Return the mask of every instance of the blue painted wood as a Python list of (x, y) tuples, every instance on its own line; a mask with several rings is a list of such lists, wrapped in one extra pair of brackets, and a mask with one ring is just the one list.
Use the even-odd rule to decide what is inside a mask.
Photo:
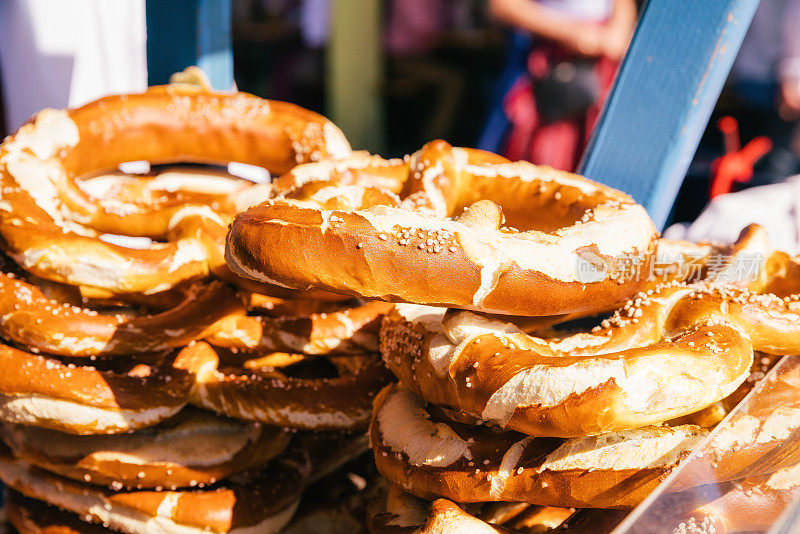
[(663, 228), (705, 127), (760, 0), (650, 0), (645, 8), (630, 48), (580, 167), (584, 175), (627, 192), (645, 206), (658, 227)]
[(233, 88), (233, 62), (231, 32), (231, 0), (146, 0), (148, 83), (152, 85), (168, 83), (170, 75), (192, 65), (197, 65), (207, 73), (213, 87), (219, 90), (227, 90)]

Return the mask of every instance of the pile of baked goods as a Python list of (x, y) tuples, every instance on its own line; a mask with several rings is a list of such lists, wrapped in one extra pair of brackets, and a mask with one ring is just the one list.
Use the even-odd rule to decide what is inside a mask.
[[(236, 216), (228, 236), (227, 259), (232, 271), (258, 281), (307, 290), (318, 289), (397, 303), (381, 323), (380, 348), (384, 362), (399, 381), (383, 389), (375, 401), (369, 438), (378, 470), (391, 485), (373, 504), (368, 524), (373, 532), (452, 532), (514, 529), (526, 532), (546, 530), (597, 532), (644, 499), (698, 444), (780, 355), (800, 352), (799, 260), (771, 250), (762, 228), (749, 227), (737, 243), (729, 247), (660, 241), (646, 213), (626, 195), (583, 178), (435, 141), (403, 160), (354, 157), (300, 166), (290, 173), (309, 187), (313, 180), (342, 183), (338, 193), (350, 206), (330, 206), (326, 199), (277, 197)], [(746, 469), (756, 453), (797, 427), (796, 419), (781, 416), (780, 422), (752, 436), (729, 435), (728, 447), (719, 448), (711, 478), (692, 480), (691, 485), (731, 480), (741, 493), (739, 480), (771, 473)], [(769, 495), (773, 520), (780, 501), (800, 493), (784, 471), (791, 463), (769, 466), (785, 483)], [(721, 515), (715, 531), (755, 530), (759, 525)], [(356, 173), (380, 174), (397, 195), (353, 179)], [(568, 330), (553, 329), (555, 323), (584, 318)], [(701, 513), (699, 501), (684, 510), (689, 518)], [(691, 255), (695, 274), (685, 269)], [(523, 503), (500, 508), (490, 503)], [(595, 323), (586, 317), (605, 315)]]
[[(354, 152), (336, 125), (294, 105), (178, 84), (99, 100), (76, 110), (44, 110), (0, 145), (0, 339), (0, 479), (7, 485), (6, 513), (19, 532), (263, 532), (369, 528), (373, 532), (599, 532), (610, 529), (641, 501), (694, 449), (782, 355), (800, 353), (800, 260), (772, 250), (762, 229), (752, 226), (731, 246), (661, 241), (644, 209), (623, 193), (572, 174), (434, 141), (401, 160)], [(720, 481), (729, 485), (724, 494), (697, 491), (675, 503), (687, 516), (677, 529), (757, 530), (798, 494), (793, 453), (767, 465), (752, 461), (800, 428), (800, 402), (788, 402), (797, 377), (776, 390), (754, 422), (726, 429), (704, 474), (683, 482), (684, 491)], [(244, 181), (213, 166), (232, 162), (262, 167), (275, 177), (269, 184)], [(367, 450), (366, 428), (381, 482), (368, 471), (346, 478), (340, 467)], [(113, 170), (131, 160), (151, 163), (151, 172), (139, 176)], [(760, 513), (730, 513), (748, 498), (757, 487)], [(350, 480), (363, 491), (331, 490)]]
[(377, 354), (379, 321), (390, 305), (321, 292), (295, 291), (240, 279), (228, 270), (223, 257), (227, 226), (240, 207), (269, 197), (274, 186), (245, 181), (216, 168), (172, 167), (138, 176), (114, 171), (122, 162), (237, 162), (260, 166), (280, 175), (300, 163), (351, 153), (341, 131), (322, 117), (292, 105), (241, 94), (213, 94), (188, 85), (155, 87), (143, 94), (107, 97), (75, 110), (44, 110), (0, 145), (0, 232), (3, 257), (0, 275), (0, 437), (0, 479), (7, 485), (7, 516), (19, 532), (30, 533), (61, 525), (66, 531), (179, 532), (275, 532), (291, 521), (306, 486), (368, 449), (365, 436), (373, 397), (391, 378)]

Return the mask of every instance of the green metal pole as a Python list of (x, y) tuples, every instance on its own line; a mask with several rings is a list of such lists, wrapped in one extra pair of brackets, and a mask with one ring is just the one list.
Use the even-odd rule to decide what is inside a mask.
[(384, 122), (380, 96), (380, 86), (383, 75), (383, 58), (381, 38), (381, 0), (348, 0), (332, 2), (331, 38), (328, 54), (327, 101), (330, 118), (344, 131), (354, 149), (364, 149), (380, 154), (384, 148)]

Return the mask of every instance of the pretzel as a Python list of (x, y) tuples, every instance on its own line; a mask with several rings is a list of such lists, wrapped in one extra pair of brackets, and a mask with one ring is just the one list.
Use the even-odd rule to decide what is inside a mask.
[(299, 165), (273, 180), (273, 186), (278, 194), (290, 194), (308, 184), (318, 182), (340, 186), (353, 186), (382, 189), (398, 195), (402, 192), (409, 174), (408, 161), (401, 159), (387, 159), (362, 151), (358, 151), (341, 158), (335, 157), (316, 162)]
[(800, 397), (797, 392), (800, 381), (800, 362), (792, 360), (776, 375), (768, 375), (760, 385), (759, 394), (748, 401), (744, 407), (715, 430), (713, 437), (704, 446), (701, 453), (692, 457), (692, 469), (683, 470), (672, 483), (672, 487), (679, 489), (689, 488), (710, 480), (721, 481), (740, 480), (788, 470), (800, 463), (800, 451), (795, 447), (787, 446), (787, 441), (792, 441), (800, 432)]
[[(91, 524), (82, 522), (77, 516), (60, 510), (41, 501), (27, 498), (14, 490), (6, 490), (4, 506), (8, 520), (18, 534), (106, 534), (112, 531), (100, 525)], [(5, 534), (4, 530), (0, 529), (3, 534)]]
[[(671, 285), (642, 304), (652, 309), (639, 318), (637, 313), (609, 321), (607, 329), (551, 341), (528, 336), (509, 323), (488, 320), (471, 312), (447, 312), (434, 308), (400, 304), (386, 318), (381, 329), (381, 350), (385, 363), (399, 379), (429, 402), (454, 408), (484, 420), (531, 435), (568, 437), (640, 427), (695, 412), (728, 396), (748, 377), (752, 359), (751, 342), (738, 330), (708, 314), (702, 314), (671, 329), (664, 327), (670, 317), (657, 314), (681, 297), (693, 294), (694, 289)], [(635, 309), (631, 303), (623, 312)]]
[(331, 378), (310, 378), (294, 377), (272, 369), (263, 370), (222, 367), (218, 353), (207, 343), (200, 342), (187, 347), (181, 364), (197, 377), (191, 391), (190, 402), (195, 405), (234, 418), (306, 430), (350, 430), (366, 428), (370, 418), (372, 397), (389, 381), (389, 374), (377, 358), (343, 357), (336, 361), (338, 376)]
[[(541, 339), (527, 336), (511, 324), (487, 320), (468, 312), (444, 312), (401, 306), (383, 324), (381, 349), (388, 366), (403, 380), (429, 401), (453, 407), (523, 432), (539, 435), (578, 436), (585, 432), (599, 432), (663, 421), (654, 405), (645, 410), (650, 421), (635, 420), (618, 411), (619, 390), (633, 384), (634, 369), (626, 367), (624, 378), (618, 375), (612, 386), (607, 382), (614, 372), (595, 369), (596, 375), (579, 371), (582, 365), (618, 356), (629, 358), (645, 348), (649, 350), (668, 339), (685, 339), (685, 332), (732, 327), (746, 335), (757, 350), (772, 354), (795, 354), (800, 352), (800, 287), (786, 275), (797, 262), (781, 253), (772, 253), (758, 228), (749, 228), (728, 256), (760, 251), (767, 260), (755, 280), (747, 285), (758, 291), (767, 289), (778, 279), (787, 295), (782, 298), (769, 294), (760, 295), (722, 280), (720, 275), (701, 284), (667, 283), (639, 294), (593, 330), (562, 338)], [(712, 386), (688, 385), (686, 391), (703, 390), (685, 406), (676, 401), (670, 408), (676, 417), (694, 412), (728, 395), (744, 378), (745, 360), (725, 362), (736, 353), (721, 354), (708, 342), (689, 348), (694, 355), (701, 345), (716, 353), (710, 358), (702, 358), (704, 365), (715, 360), (722, 364), (724, 380), (714, 377)], [(673, 381), (666, 367), (657, 363), (641, 368), (646, 373), (654, 372), (666, 380), (653, 394), (661, 395), (687, 378), (686, 374)], [(538, 369), (554, 380), (539, 382), (538, 389), (524, 389)], [(693, 363), (686, 366), (702, 381), (703, 371), (701, 366)], [(499, 365), (510, 374), (503, 383), (495, 371)], [(741, 343), (741, 335), (733, 332), (724, 343)], [(480, 369), (468, 367), (477, 363), (490, 371), (482, 379)], [(646, 403), (647, 398), (634, 388), (627, 391)], [(576, 385), (573, 391), (557, 388), (565, 383)], [(536, 397), (546, 399), (551, 405), (536, 405)], [(418, 320), (402, 318), (403, 309), (409, 316), (422, 315)], [(610, 395), (607, 405), (598, 399), (602, 395)], [(517, 354), (512, 366), (502, 363)], [(472, 342), (482, 340), (490, 342), (479, 347)], [(559, 372), (568, 378), (555, 379)], [(558, 358), (558, 364), (546, 359)]]
[(174, 415), (189, 402), (234, 418), (304, 429), (360, 429), (368, 424), (372, 397), (389, 380), (389, 374), (378, 358), (351, 356), (331, 359), (338, 376), (293, 377), (272, 369), (221, 366), (217, 352), (204, 342), (192, 342), (175, 356), (150, 355), (139, 363), (120, 359), (109, 361), (94, 360), (93, 366), (78, 365), (0, 345), (0, 367), (8, 371), (0, 374), (0, 420), (42, 427), (73, 434), (114, 434), (152, 426)]
[(778, 520), (784, 511), (790, 507), (800, 496), (800, 479), (798, 479), (798, 465), (774, 473), (768, 476), (753, 477), (731, 483), (695, 488), (685, 494), (670, 495), (670, 515), (674, 518), (674, 512), (687, 506), (686, 502), (694, 502), (697, 507), (687, 513), (675, 524), (673, 532), (680, 534), (724, 534), (738, 532), (767, 532)]
[[(262, 166), (277, 174), (284, 173), (299, 163), (313, 161), (329, 155), (344, 156), (351, 150), (340, 130), (319, 115), (290, 104), (263, 100), (247, 94), (212, 93), (184, 85), (151, 88), (146, 93), (106, 97), (74, 110), (45, 110), (0, 145), (0, 186), (2, 190), (0, 230), (7, 252), (25, 269), (41, 277), (70, 284), (97, 287), (118, 293), (157, 292), (224, 267), (222, 249), (227, 221), (225, 216), (205, 206), (186, 205), (176, 210), (159, 211), (162, 206), (136, 203), (98, 202), (75, 183), (77, 177), (113, 168), (126, 161), (225, 163), (235, 161)], [(99, 234), (109, 229), (129, 229), (136, 235), (165, 236), (167, 243), (155, 243), (144, 249), (131, 249), (99, 240)]]
[(203, 487), (240, 472), (263, 467), (270, 460), (281, 453), (289, 443), (289, 434), (279, 429), (234, 421), (196, 410), (186, 410), (173, 421), (167, 421), (156, 427), (141, 429), (131, 434), (74, 436), (40, 428), (17, 425), (6, 425), (0, 428), (0, 434), (15, 457), (50, 472), (75, 480), (114, 489), (135, 488), (175, 489), (185, 487)]
[(630, 508), (639, 503), (708, 434), (704, 428), (688, 425), (677, 427), (650, 427), (565, 440), (532, 437), (509, 431), (500, 431), (458, 423), (435, 417), (422, 400), (403, 387), (389, 386), (376, 397), (370, 436), (377, 467), (383, 476), (416, 496), (428, 499), (441, 497), (459, 502), (516, 501), (546, 506), (605, 508)]
[[(667, 282), (696, 283), (709, 283), (732, 287), (757, 293), (770, 293), (784, 298), (800, 291), (800, 261), (772, 248), (766, 230), (758, 224), (751, 224), (743, 230), (735, 243), (725, 244), (706, 242), (696, 243), (682, 240), (658, 239), (655, 258), (648, 272), (638, 269), (637, 275), (646, 281), (642, 292), (655, 290)], [(526, 332), (546, 337), (553, 337), (559, 334), (552, 328), (561, 323), (601, 314), (593, 310), (559, 315), (511, 319)], [(601, 313), (612, 313), (615, 308), (609, 308)], [(744, 272), (737, 272), (737, 267), (745, 266)]]
[[(581, 177), (522, 162), (512, 163), (484, 152), (451, 147), (442, 141), (431, 142), (410, 158), (401, 208), (388, 202), (360, 203), (356, 186), (349, 186), (357, 209), (331, 209), (325, 203), (276, 198), (236, 216), (227, 239), (226, 257), (230, 268), (239, 276), (295, 288), (316, 288), (346, 294), (391, 301), (441, 305), (515, 315), (550, 315), (605, 309), (623, 301), (644, 283), (624, 272), (626, 263), (641, 264), (645, 271), (655, 247), (655, 230), (644, 210), (624, 194)], [(388, 163), (387, 176), (406, 164)], [(295, 176), (307, 173), (303, 167), (291, 171)], [(504, 214), (510, 225), (523, 231), (502, 226)], [(461, 213), (457, 220), (443, 218)]]
[(39, 351), (58, 355), (75, 357), (120, 355), (148, 353), (181, 347), (192, 341), (203, 337), (218, 321), (240, 309), (241, 305), (232, 290), (217, 280), (205, 286), (194, 285), (185, 292), (182, 302), (174, 307), (155, 315), (129, 316), (118, 314), (107, 314), (48, 298), (39, 287), (11, 273), (0, 273), (0, 333), (4, 338)]
[[(492, 509), (489, 505), (496, 503), (480, 503), (478, 509), (472, 510), (475, 506), (454, 503), (446, 499), (437, 499), (430, 504), (405, 492), (391, 484), (387, 490), (378, 494), (368, 508), (367, 523), (371, 534), (454, 534), (463, 532), (480, 534), (485, 533), (548, 532), (556, 528), (576, 512), (573, 508), (540, 507), (521, 503), (499, 503), (499, 509)], [(596, 522), (593, 530), (586, 530), (596, 534), (600, 531)], [(603, 511), (613, 516), (615, 511)]]
[(135, 534), (154, 534), (179, 532), (194, 533), (209, 532), (246, 534), (252, 532), (277, 533), (291, 518), (297, 506), (307, 472), (307, 465), (292, 457), (280, 457), (259, 475), (236, 483), (230, 482), (203, 490), (165, 491), (144, 490), (115, 492), (53, 475), (22, 462), (5, 457), (0, 458), (0, 478), (5, 484), (26, 497), (46, 502), (77, 515), (81, 520), (106, 525), (112, 530)]
[(236, 200), (253, 186), (252, 182), (230, 175), (223, 171), (202, 167), (175, 166), (163, 169), (155, 169), (145, 174), (131, 174), (115, 171), (77, 179), (75, 183), (86, 198), (86, 204), (91, 203), (91, 210), (122, 214), (132, 211), (136, 216), (130, 218), (108, 217), (91, 221), (94, 230), (111, 234), (162, 239), (166, 238), (169, 221), (176, 212), (186, 206), (207, 206), (217, 213), (231, 215), (237, 212)]
[(329, 301), (314, 299), (290, 299), (244, 291), (240, 291), (240, 295), (244, 300), (247, 312), (272, 317), (295, 317), (321, 313), (332, 313), (340, 310), (343, 305), (355, 303), (355, 300)]
[(313, 313), (307, 315), (270, 317), (232, 314), (218, 321), (206, 336), (207, 341), (216, 346), (251, 353), (262, 354), (266, 352), (295, 352), (309, 355), (326, 354), (361, 354), (378, 351), (377, 335), (382, 317), (391, 308), (391, 304), (375, 301), (347, 309), (339, 306), (337, 311)]
[(190, 373), (173, 365), (174, 357), (158, 358), (149, 364), (118, 360), (112, 365), (97, 360), (90, 366), (66, 363), (54, 358), (33, 354), (8, 346), (0, 344), (0, 415), (2, 421), (36, 426), (73, 434), (109, 434), (125, 432), (154, 425), (174, 415), (184, 407), (194, 380)]

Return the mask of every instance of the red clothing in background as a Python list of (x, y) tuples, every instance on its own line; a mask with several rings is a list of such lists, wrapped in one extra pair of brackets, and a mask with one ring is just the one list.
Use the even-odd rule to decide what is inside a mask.
[(541, 46), (532, 51), (528, 60), (529, 75), (522, 76), (508, 92), (503, 102), (503, 108), (512, 125), (504, 152), (505, 156), (513, 161), (526, 160), (536, 164), (547, 165), (563, 170), (574, 171), (579, 161), (598, 116), (603, 102), (612, 84), (619, 62), (605, 58), (598, 58), (594, 65), (599, 84), (600, 92), (598, 101), (582, 116), (576, 119), (562, 120), (546, 123), (540, 119), (537, 109), (536, 100), (535, 79), (544, 76), (561, 60), (565, 59), (564, 54), (555, 46)]

